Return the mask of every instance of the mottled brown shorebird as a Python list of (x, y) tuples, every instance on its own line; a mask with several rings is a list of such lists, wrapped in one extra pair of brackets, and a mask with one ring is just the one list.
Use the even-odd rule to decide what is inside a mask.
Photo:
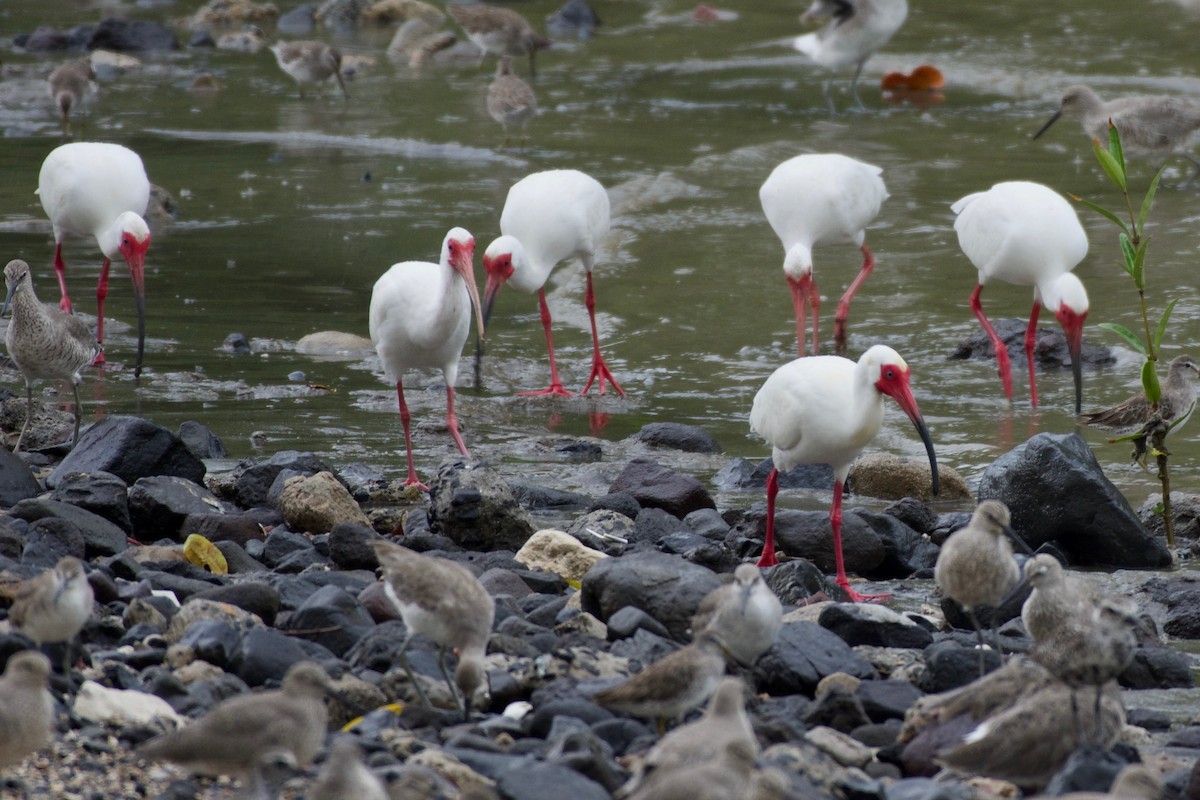
[[(474, 694), (486, 681), (484, 659), (494, 617), (494, 601), (476, 577), (464, 567), (447, 559), (419, 554), (405, 547), (383, 540), (371, 542), (381, 565), (386, 593), (401, 615), (408, 633), (400, 647), (401, 664), (419, 697), (428, 706), (430, 702), (408, 661), (405, 650), (413, 636), (419, 634), (429, 637), (439, 645), (439, 665), (446, 680), (465, 718), (469, 718)], [(459, 661), (451, 680), (444, 658), (448, 647), (458, 651)]]
[(11, 305), (12, 313), (5, 336), (6, 345), (11, 359), (24, 376), (27, 396), (27, 416), (13, 451), (18, 452), (34, 414), (32, 388), (37, 379), (58, 379), (71, 381), (74, 398), (74, 429), (72, 447), (77, 443), (81, 419), (78, 385), (81, 380), (80, 370), (94, 362), (101, 349), (90, 329), (81, 319), (40, 302), (35, 293), (28, 264), (21, 260), (12, 260), (4, 268), (7, 295), (1, 317)]
[(345, 99), (350, 99), (341, 72), (341, 54), (337, 49), (325, 43), (316, 41), (279, 41), (269, 47), (280, 68), (294, 79), (299, 87), (300, 97), (303, 98), (305, 84), (318, 84), (326, 82), (330, 77), (334, 77)]
[(481, 3), (466, 5), (451, 3), (446, 8), (448, 12), (462, 28), (469, 40), (481, 50), (480, 65), (488, 54), (515, 56), (528, 55), (531, 77), (535, 77), (535, 57), (537, 50), (550, 46), (550, 40), (538, 34), (521, 14), (508, 8), (492, 6)]
[(713, 757), (701, 764), (695, 764), (688, 768), (674, 770), (629, 796), (629, 800), (732, 800), (756, 800), (757, 793), (753, 789), (752, 776), (754, 771), (757, 747), (751, 748), (745, 741), (729, 740), (714, 752)]
[(172, 761), (196, 774), (211, 776), (228, 775), (250, 785), (258, 782), (260, 768), (264, 760), (283, 750), (301, 767), (311, 761), (324, 742), (328, 718), (324, 699), (329, 690), (329, 678), (316, 662), (302, 661), (288, 669), (280, 689), (225, 699), (202, 717), (179, 729), (159, 736), (139, 746), (138, 754), (146, 759)]
[(537, 107), (536, 98), (532, 89), (525, 81), (513, 74), (510, 59), (502, 56), (498, 63), (496, 75), (488, 90), (487, 99), (487, 109), (490, 116), (502, 126), (505, 137), (501, 147), (507, 146), (511, 137), (510, 128), (517, 129), (520, 137), (519, 141), (523, 145), (527, 138), (525, 131), (528, 123), (536, 114)]
[(344, 735), (334, 740), (328, 760), (308, 794), (308, 800), (388, 800), (389, 796), (382, 782), (363, 762), (362, 750), (353, 737)]
[(1161, 800), (1163, 796), (1163, 782), (1155, 771), (1141, 763), (1133, 763), (1126, 766), (1118, 773), (1108, 792), (1071, 792), (1057, 796), (1057, 800)]
[(22, 651), (10, 656), (0, 681), (0, 769), (20, 763), (26, 756), (51, 743), (54, 714), (54, 703), (47, 686), (51, 663), (43, 654), (31, 651)]
[(979, 667), (981, 676), (986, 673), (984, 636), (975, 612), (978, 606), (989, 606), (994, 610), (991, 619), (992, 636), (996, 651), (1000, 651), (996, 630), (995, 610), (1021, 579), (1021, 571), (1014, 557), (1014, 551), (1009, 539), (1020, 541), (1011, 528), (1011, 516), (1008, 507), (997, 500), (986, 500), (978, 505), (968, 525), (951, 534), (941, 548), (935, 567), (935, 581), (942, 592), (960, 604), (968, 616), (977, 634), (979, 645)]
[[(1157, 409), (1163, 420), (1169, 423), (1180, 415), (1190, 413), (1197, 396), (1196, 381), (1200, 376), (1200, 367), (1188, 354), (1175, 357), (1170, 363), (1166, 380)], [(1103, 410), (1080, 415), (1080, 420), (1085, 424), (1104, 429), (1119, 431), (1135, 429), (1147, 423), (1155, 411), (1142, 391), (1118, 404)]]
[(64, 137), (70, 133), (70, 118), (72, 110), (79, 108), (95, 89), (95, 76), (89, 58), (80, 58), (60, 65), (51, 73), (48, 79), (49, 94), (60, 116)]
[(83, 564), (78, 558), (67, 556), (59, 560), (55, 566), (24, 582), (16, 589), (14, 601), (8, 616), (11, 627), (33, 639), (39, 647), (43, 644), (64, 643), (63, 673), (71, 690), (71, 644), (93, 613), (94, 592), (86, 577)]
[(1059, 628), (1075, 617), (1089, 615), (1099, 602), (1100, 596), (1094, 586), (1083, 579), (1067, 574), (1058, 560), (1050, 554), (1039, 554), (1024, 564), (1024, 579), (1033, 589), (1023, 605), (1021, 617), (1026, 630), (1036, 643), (1053, 638)]
[(701, 602), (691, 622), (692, 633), (711, 632), (724, 645), (729, 655), (742, 666), (752, 666), (760, 656), (774, 645), (782, 623), (782, 607), (780, 601), (767, 585), (759, 568), (749, 563), (743, 563), (735, 569), (732, 580), (711, 591)]

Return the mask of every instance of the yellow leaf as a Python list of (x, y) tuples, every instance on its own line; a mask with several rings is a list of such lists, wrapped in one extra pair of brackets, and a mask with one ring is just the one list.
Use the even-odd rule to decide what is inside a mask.
[(204, 537), (198, 534), (191, 534), (186, 539), (183, 548), (184, 556), (190, 563), (207, 569), (214, 574), (228, 574), (228, 566), (225, 558), (219, 549), (212, 543)]

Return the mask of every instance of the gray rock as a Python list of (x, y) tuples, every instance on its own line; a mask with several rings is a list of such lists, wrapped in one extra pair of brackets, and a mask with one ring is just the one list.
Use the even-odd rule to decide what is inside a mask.
[(1134, 660), (1119, 677), (1120, 685), (1133, 689), (1168, 688), (1190, 688), (1196, 685), (1188, 655), (1161, 644), (1140, 646), (1135, 652)]
[(687, 641), (691, 618), (704, 596), (721, 583), (715, 573), (676, 556), (652, 552), (639, 552), (628, 556), (603, 559), (584, 576), (581, 593), (582, 608), (603, 621), (622, 608), (632, 606), (641, 609), (663, 625), (677, 641)]
[[(1119, 748), (1107, 751), (1095, 746), (1083, 746), (1072, 753), (1047, 784), (1043, 793), (1047, 796), (1053, 797), (1075, 792), (1090, 792), (1105, 793), (1109, 791), (1118, 774), (1123, 768), (1136, 760), (1136, 751), (1133, 752), (1135, 759), (1126, 758)], [(1199, 739), (1193, 746), (1200, 743)]]
[(267, 537), (263, 526), (273, 526), (282, 522), (282, 517), (276, 511), (269, 509), (253, 509), (247, 512), (230, 514), (216, 513), (211, 510), (207, 513), (194, 513), (187, 516), (180, 527), (188, 533), (196, 533), (215, 543), (227, 541), (234, 542), (243, 547), (252, 540), (262, 540)]
[(240, 651), (242, 634), (238, 627), (224, 620), (202, 619), (190, 624), (179, 640), (179, 644), (192, 648), (197, 657), (218, 667), (225, 669)]
[(640, 609), (630, 606), (626, 606), (613, 613), (608, 619), (607, 624), (608, 640), (613, 641), (631, 637), (639, 630), (645, 630), (664, 638), (669, 638), (670, 634), (663, 625)]
[(230, 574), (235, 575), (269, 571), (267, 567), (250, 556), (242, 546), (236, 542), (227, 540), (212, 542), (226, 559)]
[[(725, 490), (742, 489), (765, 489), (767, 477), (774, 466), (772, 457), (756, 462), (741, 458), (735, 459), (721, 469), (713, 478), (713, 482), (717, 487)], [(832, 467), (825, 464), (800, 465), (787, 472), (780, 474), (778, 481), (781, 489), (804, 488), (828, 490), (832, 488), (834, 479)]]
[(128, 494), (128, 485), (119, 477), (107, 472), (100, 471), (91, 473), (73, 472), (63, 476), (52, 493), (50, 499), (79, 507), (96, 514), (112, 522), (126, 532), (132, 533), (133, 529), (129, 511)]
[(873, 579), (906, 578), (921, 570), (929, 570), (935, 566), (939, 552), (938, 546), (897, 517), (887, 513), (880, 514), (856, 507), (851, 512), (868, 525), (879, 536), (884, 548), (884, 558), (877, 568), (866, 574)]
[(852, 646), (867, 645), (880, 647), (923, 648), (933, 643), (933, 636), (927, 629), (887, 607), (879, 605), (846, 603), (836, 603), (825, 605), (818, 618), (818, 624), (833, 632)]
[(21, 458), (10, 451), (5, 447), (0, 447), (0, 506), (9, 507), (24, 499), (37, 496), (41, 492), (41, 487), (29, 468)]
[(655, 422), (644, 425), (635, 437), (639, 441), (652, 447), (673, 449), (687, 452), (713, 454), (721, 452), (721, 448), (711, 434), (701, 427), (673, 422)]
[(269, 567), (278, 568), (283, 561), (297, 553), (311, 551), (316, 556), (315, 548), (311, 541), (301, 534), (295, 533), (282, 528), (275, 528), (265, 539), (262, 555), (260, 560)]
[(532, 510), (537, 509), (574, 509), (587, 508), (592, 502), (591, 498), (581, 494), (542, 486), (524, 481), (508, 479), (507, 482), (514, 497), (523, 508)]
[(202, 484), (206, 470), (204, 464), (192, 454), (174, 434), (162, 426), (138, 417), (115, 415), (106, 418), (88, 428), (81, 436), (77, 445), (51, 473), (46, 484), (51, 488), (56, 487), (64, 476), (73, 472), (110, 472), (130, 485), (140, 478), (158, 475), (176, 476)]
[(635, 539), (635, 520), (618, 512), (600, 509), (588, 513), (575, 519), (565, 532), (574, 537), (587, 546), (598, 550), (612, 556), (618, 556), (624, 553)]
[(783, 624), (776, 642), (759, 660), (754, 667), (755, 684), (760, 690), (775, 695), (801, 694), (812, 695), (821, 679), (836, 672), (844, 672), (861, 679), (872, 679), (877, 676), (874, 667), (850, 648), (841, 638), (817, 624), (803, 621), (792, 621)]
[(569, 0), (564, 6), (546, 18), (547, 32), (554, 38), (569, 38), (573, 36), (581, 40), (586, 40), (591, 38), (596, 28), (602, 24), (596, 13), (586, 0)]
[(305, 475), (311, 475), (324, 471), (334, 472), (328, 465), (312, 453), (293, 451), (281, 451), (264, 460), (255, 462), (242, 462), (233, 472), (233, 500), (243, 508), (269, 505), (269, 493), (279, 473), (286, 469)]
[(894, 502), (885, 509), (884, 513), (894, 517), (910, 528), (921, 534), (929, 534), (937, 527), (938, 521), (937, 514), (927, 505), (911, 497), (907, 497)]
[(491, 469), (478, 465), (469, 468), (460, 460), (450, 460), (443, 463), (430, 483), (430, 519), (436, 527), (459, 546), (471, 550), (519, 549), (533, 533), (533, 526), (518, 504), (507, 484)]
[(631, 492), (622, 491), (620, 492), (611, 492), (593, 501), (588, 508), (589, 513), (594, 511), (603, 510), (612, 511), (625, 516), (632, 520), (636, 518), (642, 507)]
[[(827, 573), (835, 571), (835, 560), (831, 528), (828, 513), (815, 511), (800, 511), (776, 508), (775, 523), (776, 547), (789, 555), (808, 559)], [(885, 552), (883, 541), (867, 523), (853, 511), (843, 513), (842, 544), (846, 572), (862, 575), (869, 575), (883, 563)], [(761, 542), (765, 538), (766, 524), (766, 503), (756, 503), (746, 513), (738, 528), (749, 536)]]
[[(1174, 535), (1182, 539), (1195, 540), (1200, 538), (1200, 495), (1176, 491), (1171, 491), (1171, 505)], [(1156, 536), (1165, 536), (1165, 526), (1163, 515), (1159, 509), (1162, 502), (1161, 492), (1150, 495), (1138, 510), (1139, 517), (1150, 532)]]
[(858, 697), (846, 685), (839, 683), (831, 683), (819, 691), (814, 701), (807, 710), (803, 719), (808, 727), (823, 726), (848, 734), (852, 730), (868, 723), (869, 719)]
[[(70, 556), (81, 559), (86, 558), (86, 546), (84, 536), (78, 527), (68, 520), (56, 517), (46, 517), (32, 522), (26, 535), (21, 560), (24, 564), (33, 564), (44, 567), (53, 567), (61, 557)], [(36, 554), (42, 554), (39, 558)]]
[(370, 542), (379, 538), (375, 531), (364, 526), (352, 523), (340, 523), (331, 530), (328, 537), (329, 555), (332, 561), (341, 569), (362, 569), (373, 570), (378, 568), (379, 563)]
[(316, 7), (311, 4), (303, 4), (283, 14), (278, 18), (276, 26), (279, 33), (294, 36), (304, 35), (312, 32), (315, 26), (315, 15)]
[[(313, 651), (307, 648), (294, 638), (273, 629), (253, 628), (243, 633), (240, 653), (233, 666), (234, 673), (250, 687), (262, 686), (266, 681), (281, 681), (288, 668), (298, 661), (312, 657)], [(326, 658), (321, 660), (330, 660), (334, 657), (326, 651)]]
[(245, 581), (239, 583), (216, 587), (197, 593), (194, 597), (232, 605), (257, 615), (268, 625), (274, 625), (281, 603), (280, 594), (275, 588), (266, 583), (255, 581)]
[[(1071, 358), (1065, 342), (1065, 338), (1060, 328), (1038, 327), (1036, 333), (1036, 340), (1034, 352), (1036, 367), (1046, 369), (1070, 369)], [(1027, 321), (1014, 318), (992, 319), (993, 326), (1008, 350), (1013, 364), (1024, 364), (1026, 360), (1024, 343)], [(988, 335), (979, 327), (958, 344), (954, 352), (949, 356), (949, 360), (995, 360), (995, 350)], [(1115, 357), (1110, 348), (1085, 339), (1081, 349), (1081, 363), (1094, 366), (1109, 366), (1115, 363)]]
[(109, 17), (102, 20), (89, 38), (85, 49), (90, 51), (100, 49), (122, 52), (170, 51), (178, 50), (180, 46), (177, 37), (170, 29), (154, 21)]
[[(921, 690), (931, 694), (947, 691), (966, 685), (979, 677), (979, 654), (976, 649), (964, 647), (949, 638), (935, 643), (925, 648), (924, 652), (925, 668), (918, 681), (918, 686)], [(1001, 665), (999, 654), (989, 648), (985, 653), (985, 663), (987, 671), (992, 671)]]
[(856, 691), (864, 709), (873, 722), (882, 722), (889, 719), (903, 719), (906, 712), (923, 694), (917, 687), (905, 680), (872, 680), (861, 682)]
[(154, 541), (160, 538), (168, 538), (182, 542), (189, 531), (183, 530), (183, 525), (189, 514), (211, 513), (220, 509), (220, 503), (214, 495), (201, 485), (179, 477), (160, 475), (138, 479), (129, 489), (129, 511), (135, 535), (140, 541)]
[(610, 793), (601, 785), (565, 766), (531, 760), (515, 765), (498, 776), (497, 785), (501, 795), (509, 800), (560, 800), (567, 797), (577, 800), (608, 800)]
[(631, 461), (609, 487), (609, 492), (629, 491), (642, 507), (660, 508), (682, 519), (689, 513), (700, 508), (715, 508), (715, 502), (699, 481), (693, 477), (676, 472), (649, 459), (638, 458)]
[(181, 423), (177, 436), (197, 459), (209, 459), (224, 458), (228, 455), (227, 451), (220, 438), (204, 425), (196, 421), (191, 420)]
[(694, 533), (707, 539), (720, 542), (724, 540), (730, 529), (729, 525), (716, 509), (699, 509), (687, 515), (683, 520), (686, 527)]
[(72, 523), (83, 533), (86, 555), (88, 559), (111, 556), (124, 551), (128, 546), (126, 533), (111, 522), (89, 511), (64, 503), (51, 500), (27, 499), (19, 502), (9, 512), (12, 516), (32, 522), (47, 517), (59, 517)]
[(633, 538), (640, 543), (652, 544), (660, 542), (669, 535), (681, 532), (691, 533), (681, 519), (660, 508), (648, 507), (642, 508), (635, 520)]
[(834, 584), (811, 562), (805, 559), (794, 559), (766, 569), (764, 573), (764, 580), (784, 605), (806, 605), (817, 600), (824, 600), (838, 596)]
[(339, 657), (343, 655), (367, 632), (376, 625), (365, 609), (352, 594), (336, 586), (325, 586), (313, 594), (289, 617), (285, 630), (296, 637), (320, 644)]

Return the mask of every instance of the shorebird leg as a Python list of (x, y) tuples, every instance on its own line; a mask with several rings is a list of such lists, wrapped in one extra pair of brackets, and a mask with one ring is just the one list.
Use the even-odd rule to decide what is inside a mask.
[[(402, 382), (397, 380), (396, 387), (398, 399), (399, 413), (403, 429), (406, 449), (408, 468), (408, 476), (404, 482), (403, 486), (416, 485), (419, 490), (429, 492), (429, 487), (421, 483), (416, 474), (412, 452), (410, 428), (411, 416), (404, 398)], [(456, 430), (453, 426), (451, 429), (457, 439), (459, 438)]]
[(463, 698), (460, 697), (454, 681), (451, 676), (446, 664), (445, 658), (447, 649), (443, 644), (439, 648), (439, 667), (444, 680), (445, 680), (450, 691), (455, 700), (457, 706), (460, 711), (466, 711), (466, 706)]
[(835, 317), (835, 352), (840, 355), (844, 355), (846, 351), (846, 323), (851, 302), (855, 294), (870, 275), (875, 265), (874, 257), (865, 243), (859, 248), (865, 258), (859, 273), (847, 289), (839, 301)]
[(585, 302), (589, 315), (593, 340), (593, 362), (591, 372), (588, 380), (580, 394), (585, 395), (590, 388), (594, 380), (598, 382), (599, 392), (602, 396), (605, 391), (604, 383), (606, 378), (618, 394), (625, 398), (626, 394), (617, 382), (608, 368), (600, 350), (598, 331), (595, 316), (595, 301), (591, 271), (588, 269)]
[(865, 105), (857, 91), (857, 85), (863, 68), (866, 61), (866, 57), (858, 62), (855, 72), (851, 80), (850, 91), (857, 104), (860, 109), (865, 109)]
[(81, 419), (81, 409), (78, 388), (78, 384), (72, 383), (72, 387), (74, 395), (74, 430), (72, 442), (72, 450), (76, 446), (78, 442)]
[(756, 565), (761, 568), (775, 566), (778, 562), (775, 554), (774, 531), (774, 522), (775, 502), (778, 491), (778, 470), (773, 467), (766, 480), (767, 513), (766, 522), (766, 532), (763, 550)]
[(551, 382), (549, 387), (543, 390), (517, 393), (521, 396), (538, 396), (547, 395), (569, 397), (574, 396), (563, 387), (558, 375), (554, 350), (552, 341), (551, 326), (552, 319), (546, 302), (544, 288), (540, 288), (538, 292), (540, 315), (544, 330), (548, 348), (551, 377)]
[(998, 369), (1006, 397), (1011, 402), (1013, 397), (1011, 367), (1010, 361), (1006, 346), (994, 329), (983, 310), (979, 299), (984, 285), (977, 283), (969, 301), (970, 308), (979, 321), (992, 342), (998, 364)]
[(979, 653), (979, 673), (981, 678), (986, 675), (986, 665), (985, 650), (986, 646), (981, 627), (975, 614), (973, 607), (964, 607), (965, 610), (976, 632), (978, 641)]
[(462, 455), (469, 458), (470, 455), (459, 431), (458, 419), (454, 408), (455, 392), (453, 386), (447, 385), (447, 425), (452, 437), (457, 445)]
[(1028, 366), (1031, 401), (1032, 406), (1036, 408), (1038, 404), (1038, 398), (1036, 384), (1034, 360), (1034, 350), (1036, 343), (1036, 329), (1041, 307), (1041, 303), (1035, 300), (1033, 304), (1025, 336), (1025, 348)]
[(797, 279), (788, 276), (787, 281), (791, 290), (796, 323), (798, 354), (802, 358), (804, 354), (806, 304), (812, 308), (812, 355), (818, 355), (819, 311), (820, 300), (818, 292), (810, 272)]
[(830, 519), (833, 536), (836, 573), (836, 582), (848, 595), (853, 603), (869, 602), (888, 599), (891, 594), (863, 595), (851, 589), (845, 572), (843, 556), (841, 535), (842, 517), (843, 481), (838, 479), (835, 473), (834, 495), (830, 513)]
[(72, 306), (68, 293), (65, 280), (65, 262), (62, 256), (62, 243), (58, 242), (55, 249), (54, 267), (59, 284), (61, 296), (60, 303), (60, 309), (66, 313), (72, 313)]
[(407, 655), (407, 647), (413, 635), (410, 631), (406, 636), (400, 647), (399, 658), (401, 665), (405, 672), (420, 701), (428, 708), (432, 708), (432, 705), (421, 684), (411, 667)]
[(14, 454), (20, 451), (21, 444), (33, 417), (34, 412), (33, 408), (32, 387), (29, 381), (26, 379), (27, 401), (27, 414), (16, 444), (13, 450)]
[(832, 78), (831, 78), (823, 83), (823, 89), (822, 87), (823, 96), (826, 102), (830, 117), (836, 116), (836, 109), (832, 94)]
[(103, 347), (104, 333), (104, 303), (108, 293), (108, 282), (111, 263), (110, 258), (104, 257), (96, 292), (97, 300), (97, 328), (96, 339), (101, 348), (92, 365), (100, 365), (106, 363)]

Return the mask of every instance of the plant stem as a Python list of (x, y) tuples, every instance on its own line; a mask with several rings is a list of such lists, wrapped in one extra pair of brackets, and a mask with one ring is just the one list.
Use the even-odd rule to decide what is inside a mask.
[(1171, 427), (1163, 423), (1159, 417), (1159, 424), (1155, 426), (1150, 438), (1152, 448), (1155, 454), (1158, 468), (1158, 476), (1162, 485), (1163, 497), (1163, 519), (1168, 547), (1174, 547), (1173, 516), (1171, 505), (1168, 460), (1169, 453), (1165, 444), (1166, 436)]

